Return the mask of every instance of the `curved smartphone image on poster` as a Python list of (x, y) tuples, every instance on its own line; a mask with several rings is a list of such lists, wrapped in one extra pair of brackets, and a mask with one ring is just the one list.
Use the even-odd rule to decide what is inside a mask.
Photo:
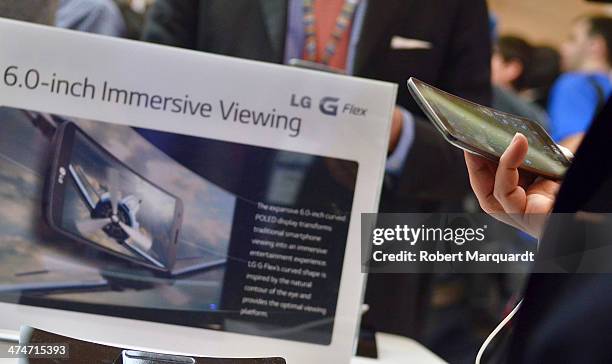
[(521, 168), (532, 173), (557, 180), (561, 179), (571, 162), (561, 149), (537, 122), (506, 113), (471, 102), (438, 89), (414, 78), (409, 78), (408, 84), (409, 89), (414, 98), (425, 114), (448, 142), (471, 153), (479, 155), (494, 161), (498, 161), (516, 133), (522, 133), (529, 140), (529, 150)]
[(49, 179), (48, 216), (51, 226), (65, 235), (158, 270), (169, 271), (174, 263), (177, 239), (182, 220), (182, 201), (132, 170), (91, 138), (73, 122), (65, 122), (60, 125), (56, 137), (56, 154)]

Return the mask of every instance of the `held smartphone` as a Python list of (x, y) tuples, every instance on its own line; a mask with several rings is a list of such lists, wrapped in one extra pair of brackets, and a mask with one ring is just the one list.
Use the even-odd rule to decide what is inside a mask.
[(45, 214), (51, 228), (63, 236), (86, 244), (137, 264), (166, 273), (172, 269), (176, 258), (176, 247), (179, 231), (182, 221), (183, 205), (181, 200), (134, 171), (91, 138), (73, 122), (64, 122), (58, 128), (54, 142), (55, 148), (51, 167), (46, 184), (45, 201)]
[(524, 162), (520, 168), (529, 172), (552, 179), (560, 180), (571, 163), (571, 153), (558, 146), (541, 126), (536, 122), (509, 114), (474, 103), (445, 92), (414, 78), (409, 78), (408, 87), (412, 95), (425, 114), (448, 142), (464, 150), (497, 162), (510, 143), (515, 134), (519, 132), (527, 137), (529, 144), (529, 149)]

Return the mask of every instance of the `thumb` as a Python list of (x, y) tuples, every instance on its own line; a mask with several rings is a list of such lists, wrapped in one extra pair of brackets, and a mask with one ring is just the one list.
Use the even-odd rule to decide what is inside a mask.
[(519, 173), (518, 168), (523, 162), (528, 150), (528, 143), (527, 138), (523, 135), (517, 132), (509, 146), (503, 154), (500, 159), (495, 178), (494, 195), (507, 213), (512, 214), (523, 212), (526, 204), (526, 196), (525, 192), (519, 185)]
[(516, 133), (513, 138), (506, 150), (500, 158), (499, 165), (500, 168), (516, 169), (520, 167), (524, 160), (527, 154), (528, 150), (528, 140), (524, 135), (520, 133)]

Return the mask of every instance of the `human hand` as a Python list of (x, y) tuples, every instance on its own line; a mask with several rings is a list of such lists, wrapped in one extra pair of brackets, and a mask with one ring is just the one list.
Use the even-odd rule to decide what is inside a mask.
[(584, 139), (585, 133), (581, 132), (579, 133), (573, 134), (559, 142), (560, 145), (568, 149), (573, 153), (575, 153), (579, 147), (583, 139)]
[(393, 113), (391, 130), (388, 151), (389, 154), (393, 153), (398, 143), (402, 132), (403, 124), (403, 116), (400, 108), (396, 106)]
[(471, 185), (483, 210), (497, 219), (524, 231), (535, 237), (539, 238), (544, 228), (545, 221), (552, 209), (560, 183), (542, 177), (538, 177), (518, 169), (525, 159), (528, 149), (528, 140), (524, 135), (517, 133), (506, 150), (501, 157), (498, 164), (479, 156), (465, 152), (465, 158)]

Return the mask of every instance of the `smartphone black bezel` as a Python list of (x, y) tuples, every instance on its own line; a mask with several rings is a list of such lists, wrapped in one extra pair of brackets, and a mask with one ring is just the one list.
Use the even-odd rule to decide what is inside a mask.
[[(435, 87), (425, 83), (415, 78), (411, 77), (407, 82), (409, 90), (416, 102), (437, 129), (449, 143), (470, 153), (475, 154), (495, 162), (499, 162), (500, 157), (487, 151), (461, 141), (453, 135), (454, 129), (443, 120), (433, 108), (422, 94), (419, 88), (419, 83), (436, 91), (459, 99), (476, 107), (485, 107), (483, 106), (448, 93)], [(537, 122), (517, 116), (511, 115), (529, 124), (532, 130), (536, 130), (540, 138), (548, 142), (549, 147), (566, 162), (567, 168), (571, 163), (566, 156), (543, 128)], [(522, 165), (518, 168), (554, 180), (562, 180), (564, 175), (556, 175), (530, 166)]]
[[(45, 199), (45, 215), (47, 222), (52, 229), (63, 236), (96, 248), (115, 256), (160, 272), (170, 273), (176, 260), (176, 250), (178, 242), (178, 237), (183, 217), (183, 204), (180, 198), (170, 193), (136, 172), (109, 152), (73, 122), (64, 122), (58, 128), (53, 143), (54, 151), (52, 157), (52, 161), (48, 175), (47, 188)], [(135, 254), (143, 258), (140, 259), (114, 251), (62, 228), (63, 206), (65, 189), (66, 185), (60, 178), (59, 170), (63, 167), (68, 172), (75, 136), (77, 132), (102, 151), (113, 161), (117, 163), (138, 177), (149, 183), (159, 190), (175, 199), (175, 207), (174, 218), (171, 230), (171, 236), (173, 240), (169, 243), (166, 252), (167, 262), (164, 267), (160, 267), (150, 262), (138, 252), (133, 250)], [(69, 174), (67, 173), (63, 178), (69, 178)], [(129, 248), (128, 244), (124, 245)]]

